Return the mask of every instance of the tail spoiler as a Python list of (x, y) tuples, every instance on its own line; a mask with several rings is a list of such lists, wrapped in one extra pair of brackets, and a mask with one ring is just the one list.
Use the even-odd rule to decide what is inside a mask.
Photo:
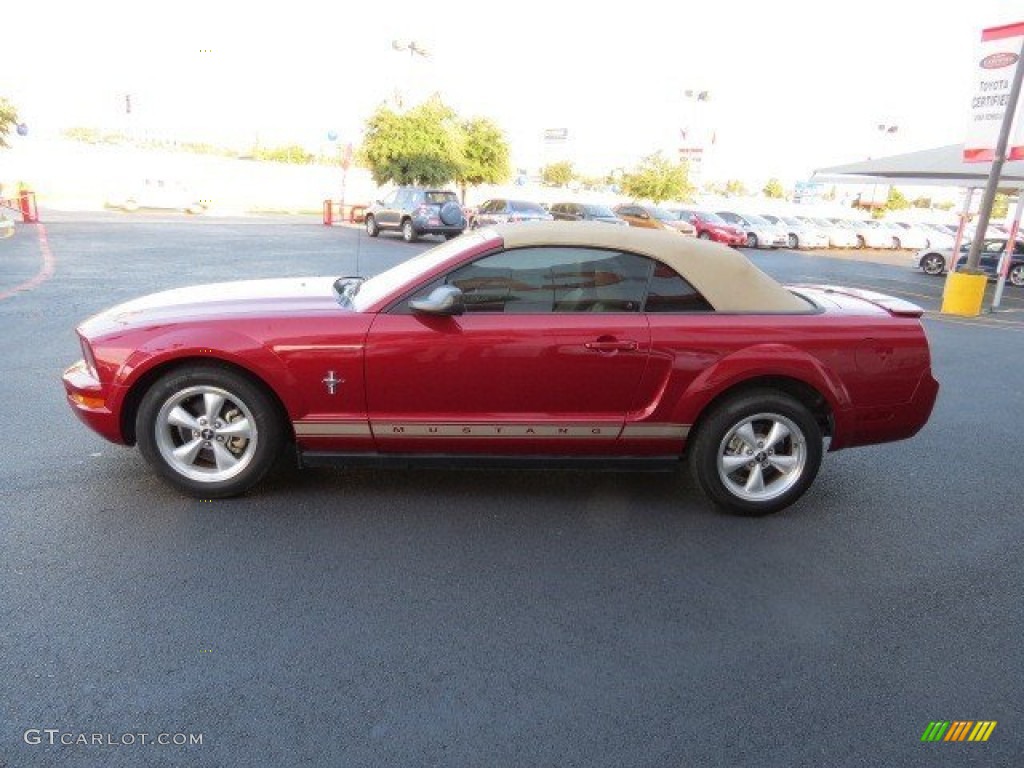
[(868, 290), (836, 286), (824, 286), (812, 286), (826, 294), (841, 295), (861, 300), (883, 309), (893, 316), (919, 318), (925, 313), (923, 308), (911, 302), (885, 294)]

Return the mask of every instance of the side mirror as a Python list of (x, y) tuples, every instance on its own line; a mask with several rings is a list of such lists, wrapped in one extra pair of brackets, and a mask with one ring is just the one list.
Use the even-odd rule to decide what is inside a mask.
[(462, 291), (458, 287), (451, 285), (442, 285), (434, 289), (427, 298), (410, 300), (409, 306), (415, 312), (441, 316), (452, 316), (464, 314), (465, 308)]

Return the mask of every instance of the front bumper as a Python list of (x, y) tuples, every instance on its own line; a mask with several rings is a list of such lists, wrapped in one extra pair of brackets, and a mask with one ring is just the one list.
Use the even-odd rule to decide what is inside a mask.
[(64, 371), (62, 378), (68, 403), (75, 415), (86, 425), (106, 439), (115, 443), (126, 444), (121, 432), (118, 414), (110, 408), (111, 399), (110, 394), (91, 372), (84, 360), (80, 360)]

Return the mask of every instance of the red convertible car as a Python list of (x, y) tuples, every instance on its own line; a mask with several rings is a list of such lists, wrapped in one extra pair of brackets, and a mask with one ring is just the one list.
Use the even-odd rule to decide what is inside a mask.
[(155, 470), (178, 489), (205, 498), (238, 495), (257, 485), (281, 452), (293, 444), (302, 465), (575, 467), (673, 469), (687, 458), (699, 485), (715, 503), (734, 512), (756, 516), (781, 509), (801, 496), (816, 476), (824, 451), (910, 438), (928, 421), (937, 393), (919, 307), (884, 295), (835, 287), (781, 286), (728, 247), (660, 231), (552, 221), (482, 229), (445, 243), (371, 278), (261, 280), (177, 289), (135, 300), (91, 317), (78, 328), (84, 358), (63, 374), (68, 401), (80, 419), (110, 441), (137, 445)]

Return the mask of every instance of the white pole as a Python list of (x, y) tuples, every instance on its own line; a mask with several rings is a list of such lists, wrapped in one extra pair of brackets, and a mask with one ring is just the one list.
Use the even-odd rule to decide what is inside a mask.
[(992, 302), (991, 311), (995, 311), (999, 308), (1004, 288), (1016, 243), (1016, 237), (1024, 208), (1024, 190), (1018, 190), (1018, 199), (1015, 208), (1013, 220), (1004, 251), (1000, 259), (997, 283)]
[(951, 255), (950, 262), (947, 267), (949, 274), (952, 274), (955, 270), (959, 255), (965, 229), (976, 188), (971, 187), (966, 190), (964, 205), (963, 209), (960, 215), (960, 219), (955, 238)]

